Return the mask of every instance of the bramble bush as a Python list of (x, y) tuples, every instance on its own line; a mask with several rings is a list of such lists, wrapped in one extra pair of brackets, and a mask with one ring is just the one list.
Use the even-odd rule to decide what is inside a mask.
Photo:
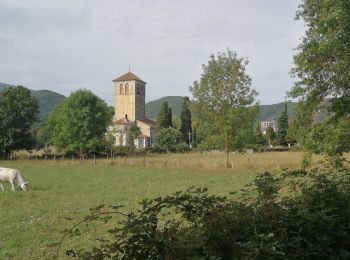
[[(140, 203), (140, 209), (135, 212), (126, 213), (121, 206), (111, 207), (108, 213), (104, 205), (92, 209), (90, 214), (80, 223), (88, 223), (96, 220), (108, 221), (113, 219), (113, 213), (123, 215), (124, 219), (114, 228), (110, 230), (111, 239), (102, 241), (98, 247), (90, 249), (71, 249), (66, 252), (67, 256), (89, 259), (190, 259), (243, 259), (346, 259), (350, 258), (350, 188), (350, 171), (344, 168), (336, 172), (326, 170), (322, 172), (315, 170), (308, 172), (303, 170), (285, 172), (276, 176), (267, 172), (257, 175), (255, 181), (237, 193), (233, 193), (225, 197), (210, 194), (206, 188), (196, 188), (192, 187), (185, 191), (179, 191), (170, 196), (156, 198), (151, 200), (146, 199)], [(65, 231), (65, 236), (80, 235), (79, 224)]]

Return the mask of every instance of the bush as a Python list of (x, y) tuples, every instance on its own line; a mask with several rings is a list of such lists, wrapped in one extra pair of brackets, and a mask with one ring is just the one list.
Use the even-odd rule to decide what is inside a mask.
[[(301, 171), (287, 172), (278, 178), (267, 172), (258, 175), (252, 185), (246, 187), (239, 196), (222, 197), (209, 194), (206, 188), (190, 188), (184, 192), (180, 191), (170, 196), (141, 201), (139, 211), (125, 214), (120, 207), (111, 207), (112, 212), (126, 216), (119, 226), (109, 231), (112, 235), (111, 240), (104, 240), (100, 246), (91, 251), (79, 250), (69, 250), (66, 255), (88, 259), (187, 259), (191, 257), (205, 259), (348, 259), (350, 255), (350, 190), (350, 170), (336, 173), (328, 172), (309, 172)], [(110, 215), (106, 217), (106, 209), (103, 205), (91, 210), (91, 214), (82, 222), (99, 221), (107, 221), (111, 219)], [(66, 230), (66, 234), (81, 234), (77, 229)], [(282, 189), (289, 189), (288, 195), (279, 195)]]
[(119, 155), (125, 155), (134, 154), (136, 150), (136, 148), (131, 146), (116, 146), (115, 149), (115, 153)]

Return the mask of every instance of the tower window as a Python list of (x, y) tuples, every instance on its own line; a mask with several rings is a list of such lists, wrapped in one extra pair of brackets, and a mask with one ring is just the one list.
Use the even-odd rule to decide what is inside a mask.
[(122, 95), (124, 94), (124, 89), (123, 84), (120, 84), (119, 89), (119, 94)]
[(129, 86), (127, 82), (125, 85), (125, 94), (128, 95), (129, 93)]
[(137, 84), (137, 93), (139, 96), (140, 92), (140, 86), (141, 85)]

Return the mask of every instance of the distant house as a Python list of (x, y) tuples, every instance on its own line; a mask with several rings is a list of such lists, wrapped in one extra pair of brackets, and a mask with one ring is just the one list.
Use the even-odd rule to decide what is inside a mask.
[(138, 77), (132, 73), (128, 72), (114, 80), (114, 103), (115, 115), (113, 123), (111, 127), (114, 134), (115, 132), (116, 141), (116, 145), (121, 146), (127, 145), (127, 135), (130, 125), (136, 125), (139, 127), (141, 134), (134, 140), (136, 148), (145, 148), (153, 145), (155, 141), (155, 133), (156, 129), (154, 121), (145, 117), (145, 105), (146, 83)]
[(266, 134), (266, 131), (269, 126), (273, 126), (272, 127), (274, 130), (276, 132), (278, 128), (277, 126), (277, 122), (275, 120), (272, 120), (268, 121), (261, 121), (260, 123), (260, 127), (262, 134)]

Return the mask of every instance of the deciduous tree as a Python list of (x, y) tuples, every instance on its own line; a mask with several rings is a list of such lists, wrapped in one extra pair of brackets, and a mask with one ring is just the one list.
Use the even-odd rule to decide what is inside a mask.
[(31, 148), (34, 144), (34, 140), (30, 133), (30, 129), (32, 125), (37, 119), (39, 111), (37, 102), (30, 94), (29, 90), (21, 86), (8, 88), (0, 92), (0, 142), (1, 152), (4, 158), (6, 158), (12, 150), (19, 149), (24, 149)]
[(298, 80), (290, 93), (292, 97), (302, 97), (308, 103), (313, 104), (314, 108), (325, 98), (331, 98), (331, 108), (338, 116), (349, 115), (350, 107), (350, 24), (350, 2), (347, 0), (339, 0), (335, 1), (325, 0), (303, 0), (297, 13), (297, 19), (303, 19), (307, 28), (301, 44), (298, 46), (298, 53), (294, 56), (295, 67), (292, 72)]
[(70, 95), (68, 98), (63, 101), (49, 117), (48, 125), (52, 144), (67, 151), (77, 152), (81, 154), (96, 150), (103, 146), (104, 136), (113, 116), (113, 111), (108, 107), (106, 103), (91, 92), (87, 90), (78, 90)]
[(127, 137), (127, 145), (133, 148), (135, 148), (135, 140), (141, 133), (140, 128), (133, 124), (133, 125), (130, 126), (128, 130)]
[(233, 149), (235, 145), (242, 145), (241, 141), (242, 131), (248, 131), (253, 135), (253, 122), (258, 111), (254, 106), (257, 93), (255, 89), (251, 88), (251, 79), (246, 73), (246, 67), (248, 60), (241, 58), (234, 52), (227, 48), (227, 52), (219, 53), (216, 56), (212, 55), (207, 65), (202, 66), (203, 72), (200, 81), (195, 81), (193, 85), (190, 89), (193, 95), (195, 112), (201, 128), (201, 138), (206, 140), (215, 139), (215, 143), (220, 145), (226, 154), (226, 164), (229, 168), (229, 151)]

